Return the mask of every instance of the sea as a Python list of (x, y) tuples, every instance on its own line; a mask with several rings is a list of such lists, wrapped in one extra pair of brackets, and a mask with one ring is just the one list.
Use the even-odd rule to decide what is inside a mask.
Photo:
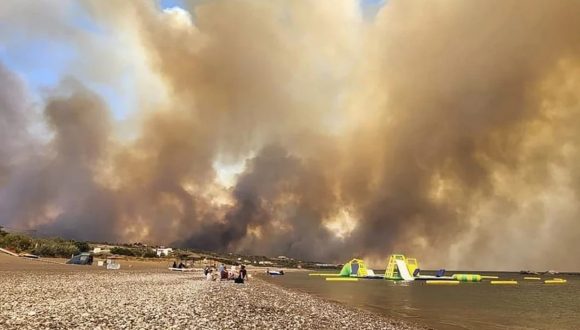
[[(452, 286), (428, 285), (421, 281), (405, 282), (380, 279), (361, 279), (357, 282), (330, 282), (319, 276), (309, 276), (307, 272), (289, 272), (282, 276), (264, 276), (267, 280), (280, 286), (300, 291), (326, 299), (392, 317), (407, 320), (417, 324), (437, 329), (580, 329), (580, 275), (541, 275), (542, 281), (532, 280), (524, 280), (523, 276), (538, 276), (536, 275), (522, 275), (518, 273), (478, 273), (484, 275), (497, 275), (502, 280), (517, 280), (519, 285), (493, 285), (487, 280), (477, 283), (462, 283)], [(568, 281), (564, 284), (544, 284), (543, 279), (563, 278)]]

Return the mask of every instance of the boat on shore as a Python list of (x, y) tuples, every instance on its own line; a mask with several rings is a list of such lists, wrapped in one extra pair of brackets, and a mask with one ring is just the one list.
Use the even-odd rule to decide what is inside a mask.
[(197, 270), (194, 268), (178, 268), (170, 267), (168, 268), (171, 272), (172, 271), (189, 272)]
[(284, 275), (284, 271), (282, 270), (277, 271), (273, 270), (268, 270), (267, 269), (266, 274), (273, 276), (277, 276)]
[(540, 275), (540, 273), (534, 271), (526, 270), (522, 270), (521, 269), (520, 274), (525, 275)]

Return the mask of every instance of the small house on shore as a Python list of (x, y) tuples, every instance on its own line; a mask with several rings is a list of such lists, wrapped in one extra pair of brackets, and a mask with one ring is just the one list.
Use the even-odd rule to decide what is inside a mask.
[(169, 256), (172, 252), (173, 254), (173, 249), (171, 248), (160, 247), (156, 249), (155, 248), (156, 255), (159, 257)]
[(96, 246), (98, 247), (94, 247), (92, 252), (94, 253), (92, 254), (111, 254), (110, 249), (109, 247), (101, 246)]

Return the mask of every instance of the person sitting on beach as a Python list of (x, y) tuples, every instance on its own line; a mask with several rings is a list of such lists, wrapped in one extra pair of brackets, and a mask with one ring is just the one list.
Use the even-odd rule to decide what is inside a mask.
[(176, 261), (174, 261), (172, 267), (173, 268), (177, 268), (177, 265)]
[(178, 268), (181, 268), (179, 269), (185, 268), (185, 266), (181, 261), (178, 266)]
[(247, 274), (247, 270), (246, 270), (244, 265), (242, 265), (240, 271), (240, 277), (245, 280), (247, 280), (248, 276)]
[(220, 279), (224, 280), (228, 280), (229, 275), (228, 274), (227, 270), (224, 268), (223, 267), (219, 273), (220, 275)]
[(247, 280), (247, 272), (244, 265), (242, 265), (240, 270), (239, 273), (238, 277), (235, 279), (235, 283), (244, 283), (245, 280)]
[(207, 273), (206, 274), (206, 280), (208, 281), (212, 281), (213, 279), (212, 271), (208, 269)]

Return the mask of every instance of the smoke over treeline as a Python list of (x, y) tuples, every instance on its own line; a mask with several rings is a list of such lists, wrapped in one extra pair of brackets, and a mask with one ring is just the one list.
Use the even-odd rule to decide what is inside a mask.
[[(580, 261), (568, 258), (580, 248), (580, 93), (580, 1), (390, 1), (373, 17), (364, 14), (359, 1), (231, 1), (186, 2), (186, 8), (161, 9), (155, 2), (51, 1), (31, 2), (7, 1), (0, 5), (0, 43), (13, 46), (18, 39), (66, 44), (74, 53), (58, 84), (35, 93), (20, 77), (22, 73), (0, 64), (0, 224), (17, 228), (34, 228), (44, 233), (91, 240), (138, 241), (220, 250), (336, 261), (356, 255), (379, 261), (393, 251), (414, 255), (427, 267), (530, 268), (580, 268)], [(121, 92), (128, 115), (119, 120), (117, 105), (102, 92), (104, 86)], [(84, 21), (80, 27), (69, 19), (71, 10)], [(42, 53), (32, 57), (42, 62)]]

